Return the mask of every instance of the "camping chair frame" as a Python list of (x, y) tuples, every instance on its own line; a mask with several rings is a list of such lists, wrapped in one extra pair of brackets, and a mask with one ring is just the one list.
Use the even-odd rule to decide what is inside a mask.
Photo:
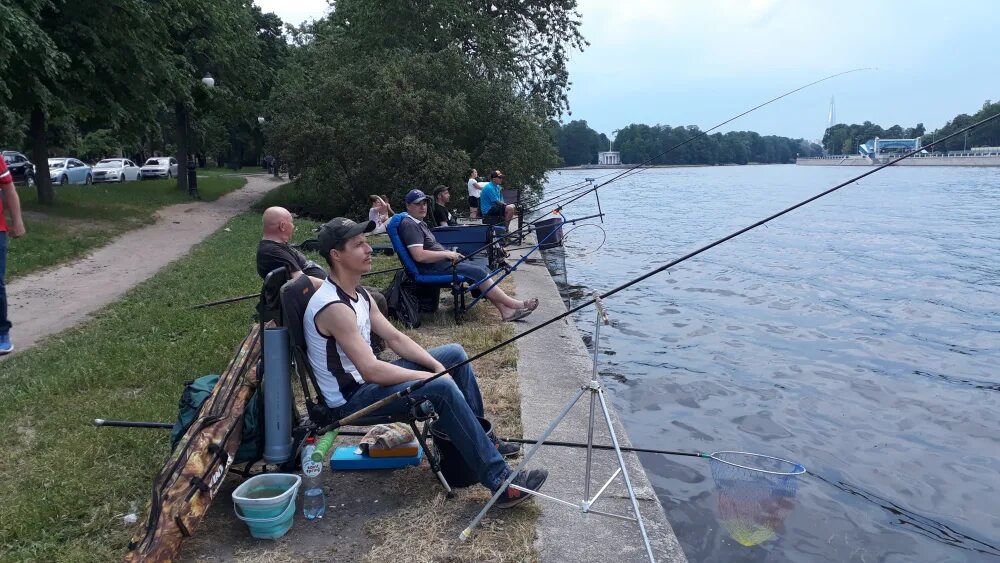
[[(294, 455), (289, 462), (293, 468), (300, 454), (305, 438), (317, 430), (334, 422), (332, 413), (326, 404), (306, 353), (302, 324), (302, 317), (309, 299), (315, 291), (310, 278), (304, 275), (292, 280), (284, 267), (271, 272), (265, 277), (261, 297), (261, 313), (288, 330), (290, 351), (290, 370), (298, 381), (303, 395), (306, 412), (302, 413), (293, 398), (293, 410), (299, 421), (292, 429)], [(443, 487), (448, 497), (454, 495), (441, 470), (440, 457), (429, 445), (430, 435), (430, 422), (436, 419), (437, 415), (430, 401), (410, 398), (407, 412), (401, 414), (368, 416), (356, 421), (351, 426), (370, 426), (400, 422), (408, 424), (426, 456), (432, 472)], [(417, 427), (417, 422), (423, 422), (423, 429)], [(249, 463), (244, 471), (251, 467)]]

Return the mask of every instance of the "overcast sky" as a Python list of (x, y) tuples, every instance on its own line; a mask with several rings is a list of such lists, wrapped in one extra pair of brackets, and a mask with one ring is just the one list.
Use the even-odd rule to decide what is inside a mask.
[[(858, 123), (869, 120), (886, 127), (896, 124), (908, 127), (922, 121), (930, 131), (960, 113), (975, 113), (986, 99), (1000, 100), (1000, 3), (989, 0), (824, 2), (801, 0), (579, 0), (583, 33), (591, 45), (583, 52), (574, 54), (569, 67), (572, 86), (569, 95), (572, 114), (562, 119), (585, 119), (594, 129), (608, 134), (631, 123), (712, 126), (763, 101), (831, 74), (864, 66), (877, 69), (841, 76), (793, 95), (730, 124), (719, 130), (746, 130), (811, 139), (820, 139), (827, 123), (831, 97), (835, 97), (837, 122)], [(323, 16), (329, 10), (325, 0), (255, 0), (258, 5), (292, 23)]]

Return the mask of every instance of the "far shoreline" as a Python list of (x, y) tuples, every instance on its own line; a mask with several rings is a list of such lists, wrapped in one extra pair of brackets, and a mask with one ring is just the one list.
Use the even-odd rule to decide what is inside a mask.
[(773, 165), (794, 165), (795, 163), (757, 163), (737, 164), (733, 163), (721, 164), (662, 164), (650, 165), (640, 164), (601, 165), (593, 164), (572, 166), (570, 167), (559, 167), (550, 169), (550, 171), (598, 170), (608, 170), (621, 169), (625, 170), (639, 167), (646, 168), (683, 168), (706, 167), (754, 166)]

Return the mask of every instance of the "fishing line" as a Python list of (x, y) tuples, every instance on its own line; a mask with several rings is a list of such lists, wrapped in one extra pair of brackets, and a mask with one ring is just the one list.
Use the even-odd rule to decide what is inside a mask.
[(347, 416), (321, 429), (322, 433), (347, 425), (354, 421), (418, 390), (431, 381), (449, 373), (453, 369), (467, 365), (522, 338), (594, 304), (599, 299), (605, 299), (668, 269), (756, 228), (834, 192), (857, 181), (913, 156), (921, 151), (1000, 118), (999, 112), (931, 143), (920, 149), (914, 150), (815, 195), (701, 247), (606, 292), (522, 332), (428, 378), (417, 382), (412, 385)]
[[(847, 74), (874, 69), (870, 67), (864, 67), (836, 73), (802, 86), (773, 98), (728, 119), (677, 144), (672, 146), (660, 153), (617, 175), (611, 179), (577, 196), (565, 203), (560, 204), (559, 207), (569, 204), (590, 192), (636, 172), (655, 160), (697, 139), (706, 136), (713, 131), (737, 119), (790, 95), (819, 83)], [(537, 208), (550, 200), (536, 204)]]
[[(258, 298), (262, 295), (260, 292), (256, 293), (213, 301), (191, 306), (190, 309), (194, 310), (212, 307), (219, 305)], [(403, 267), (396, 267), (368, 273), (362, 275), (362, 277), (367, 277), (399, 271), (403, 269)]]
[(576, 230), (583, 227), (594, 227), (598, 229), (602, 232), (602, 241), (594, 248), (592, 250), (580, 253), (579, 251), (573, 255), (578, 258), (588, 256), (597, 252), (603, 247), (607, 240), (607, 233), (604, 228), (597, 224), (580, 224), (582, 225), (577, 225), (567, 231), (563, 237), (563, 245), (569, 240), (569, 235)]

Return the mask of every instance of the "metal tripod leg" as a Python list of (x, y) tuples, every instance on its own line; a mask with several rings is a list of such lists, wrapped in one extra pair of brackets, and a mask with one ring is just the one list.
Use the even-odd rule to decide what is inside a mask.
[(636, 517), (647, 554), (651, 563), (655, 560), (649, 540), (630, 479), (625, 464), (616, 433), (614, 429), (603, 392), (603, 387), (596, 392), (600, 401), (603, 413), (616, 454), (623, 479)]
[(489, 501), (468, 526), (461, 533), (459, 537), (462, 541), (467, 540), (471, 535), (472, 530), (482, 519), (492, 506), (496, 503), (499, 498), (536, 453), (544, 442), (577, 402), (587, 389), (587, 387), (582, 387), (570, 401), (566, 405), (560, 413), (543, 433), (539, 440), (531, 447), (523, 460), (510, 474), (493, 495)]

